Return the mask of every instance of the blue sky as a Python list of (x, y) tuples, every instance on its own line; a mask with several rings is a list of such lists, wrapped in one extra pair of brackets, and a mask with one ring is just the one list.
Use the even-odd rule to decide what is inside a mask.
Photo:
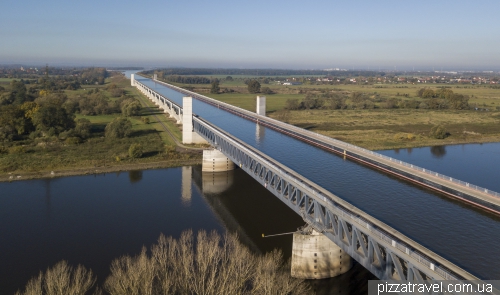
[(500, 70), (500, 0), (467, 1), (428, 0), (414, 1), (320, 1), (249, 1), (147, 0), (143, 1), (91, 0), (84, 1), (52, 0), (3, 0), (0, 4), (0, 63), (28, 63), (71, 65), (122, 65), (257, 68), (293, 68), (316, 69), (336, 67), (362, 69), (436, 69), (485, 69)]

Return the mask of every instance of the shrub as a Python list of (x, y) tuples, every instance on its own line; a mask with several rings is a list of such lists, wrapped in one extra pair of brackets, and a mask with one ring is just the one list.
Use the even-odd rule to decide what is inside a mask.
[(129, 137), (132, 132), (132, 124), (129, 119), (118, 117), (120, 118), (116, 118), (106, 126), (105, 131), (105, 137), (108, 138), (120, 138)]
[(18, 154), (25, 153), (25, 147), (23, 146), (13, 146), (8, 149), (9, 154)]
[(142, 157), (143, 153), (143, 148), (141, 144), (132, 144), (129, 148), (128, 152), (130, 157), (133, 158), (138, 158)]
[(75, 145), (80, 143), (81, 141), (82, 140), (78, 137), (68, 137), (67, 139), (66, 137), (65, 143), (68, 144)]
[(449, 134), (446, 130), (443, 125), (439, 125), (432, 127), (430, 133), (430, 137), (438, 139), (442, 139), (446, 138)]
[(88, 119), (82, 118), (76, 120), (76, 125), (74, 130), (76, 135), (83, 139), (90, 137), (90, 135), (92, 126), (91, 122)]
[(122, 107), (122, 114), (125, 116), (135, 116), (139, 115), (141, 109), (141, 105), (137, 100), (133, 100), (128, 103), (124, 103)]

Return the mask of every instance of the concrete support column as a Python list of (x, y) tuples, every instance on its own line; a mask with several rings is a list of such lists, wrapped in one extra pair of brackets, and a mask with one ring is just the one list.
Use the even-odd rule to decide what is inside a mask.
[(193, 114), (193, 108), (192, 97), (183, 97), (182, 115), (180, 114), (180, 110), (178, 110), (179, 113), (177, 117), (178, 121), (182, 120), (182, 142), (186, 144), (201, 143), (206, 143), (208, 142), (195, 132), (193, 130), (193, 122), (192, 118)]
[(347, 272), (352, 266), (352, 258), (333, 242), (321, 233), (312, 230), (308, 232), (298, 232), (293, 234), (292, 259), (291, 275), (296, 278), (307, 279), (318, 279), (334, 277)]
[(133, 74), (131, 74), (131, 86), (136, 86), (135, 81), (135, 75)]
[(221, 152), (217, 150), (213, 149), (213, 150), (203, 150), (202, 172), (221, 172), (231, 170), (233, 170), (235, 166), (234, 163)]
[(257, 99), (256, 109), (256, 113), (259, 115), (265, 116), (266, 114), (266, 97), (264, 96), (257, 96), (256, 101)]
[(157, 74), (154, 74), (153, 76), (153, 80), (155, 80), (156, 82), (157, 78)]

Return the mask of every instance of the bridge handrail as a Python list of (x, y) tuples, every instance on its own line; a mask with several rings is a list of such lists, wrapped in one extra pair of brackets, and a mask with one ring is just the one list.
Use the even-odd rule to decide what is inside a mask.
[[(457, 280), (462, 279), (453, 274), (448, 270), (442, 267), (435, 261), (414, 248), (375, 225), (359, 216), (354, 214), (330, 198), (327, 198), (334, 202), (334, 207), (339, 211), (342, 216), (350, 219), (369, 231), (380, 239), (391, 245), (395, 248), (416, 260), (421, 264), (430, 269), (435, 271), (440, 275), (447, 280)], [(210, 123), (199, 117), (193, 115), (193, 121), (197, 121), (198, 123), (212, 128), (226, 136), (240, 149), (251, 155), (271, 168), (281, 174), (285, 174), (298, 186), (308, 190), (312, 190), (315, 195), (326, 199), (325, 194), (300, 180), (295, 176), (296, 172), (289, 172), (288, 170), (284, 170), (274, 161), (260, 155), (241, 144), (230, 136), (214, 127)]]
[(335, 139), (330, 137), (288, 124), (282, 122), (275, 119), (264, 116), (258, 115), (257, 114), (214, 99), (179, 87), (174, 85), (169, 84), (162, 81), (154, 80), (166, 86), (177, 91), (193, 97), (201, 98), (201, 100), (208, 100), (231, 109), (236, 110), (250, 116), (273, 122), (274, 124), (283, 126), (285, 128), (301, 132), (310, 132), (319, 137), (327, 141), (334, 142), (338, 146), (347, 149), (355, 150), (361, 153), (365, 153), (406, 167), (430, 175), (462, 186), (494, 197), (500, 198), (500, 193), (466, 182), (438, 173), (428, 169), (422, 168), (416, 165), (410, 164), (376, 152)]

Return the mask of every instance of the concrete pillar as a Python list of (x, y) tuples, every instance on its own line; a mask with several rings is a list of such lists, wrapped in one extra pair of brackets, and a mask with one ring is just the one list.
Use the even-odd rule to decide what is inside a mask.
[(352, 258), (333, 242), (321, 233), (312, 230), (308, 232), (298, 232), (293, 234), (292, 261), (291, 273), (292, 277), (303, 279), (318, 279), (334, 277), (347, 272), (352, 266)]
[(202, 172), (221, 172), (231, 170), (233, 170), (235, 166), (234, 163), (221, 152), (217, 150), (213, 149), (213, 150), (203, 150)]
[(184, 206), (190, 206), (191, 202), (192, 190), (191, 192), (192, 174), (192, 167), (190, 166), (186, 166), (182, 167), (182, 186), (181, 201)]
[(131, 86), (136, 86), (135, 81), (135, 75), (133, 74), (131, 74)]
[(195, 132), (193, 131), (193, 127), (192, 114), (193, 116), (192, 108), (193, 104), (192, 101), (192, 97), (183, 97), (182, 116), (179, 109), (178, 120), (178, 124), (181, 119), (182, 121), (182, 143), (188, 144), (199, 143), (206, 143), (208, 142)]
[(266, 115), (266, 97), (264, 96), (257, 96), (256, 100), (257, 100), (256, 114), (264, 116)]
[(154, 74), (153, 79), (154, 80), (156, 81), (157, 79), (157, 74)]

